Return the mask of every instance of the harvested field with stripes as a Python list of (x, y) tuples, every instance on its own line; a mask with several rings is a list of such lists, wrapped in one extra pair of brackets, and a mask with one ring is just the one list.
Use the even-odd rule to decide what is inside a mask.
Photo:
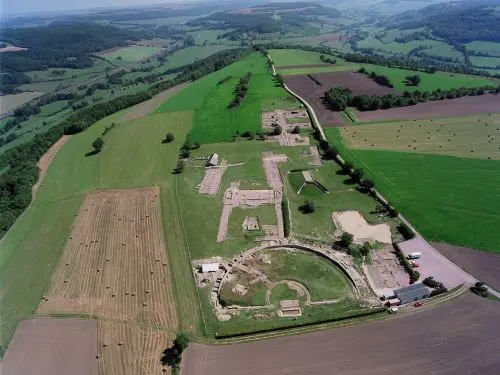
[(163, 351), (172, 344), (168, 334), (163, 331), (157, 330), (150, 326), (144, 327), (119, 322), (109, 321), (99, 321), (98, 326), (98, 338), (99, 374), (124, 375), (145, 375), (165, 373), (170, 373), (170, 367), (161, 365), (161, 356)]
[(112, 318), (116, 320), (168, 328), (177, 326), (177, 316), (172, 294), (168, 263), (163, 236), (159, 203), (159, 188), (146, 188), (142, 189), (105, 191), (89, 194), (80, 208), (59, 264), (53, 276), (48, 293), (43, 297), (37, 312), (41, 314), (83, 314), (91, 317)]

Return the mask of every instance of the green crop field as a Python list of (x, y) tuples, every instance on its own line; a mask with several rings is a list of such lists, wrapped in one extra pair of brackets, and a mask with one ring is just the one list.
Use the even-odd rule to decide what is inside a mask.
[(158, 51), (162, 48), (154, 47), (150, 47), (134, 45), (121, 48), (110, 52), (104, 53), (99, 53), (99, 55), (103, 57), (109, 61), (118, 64), (129, 64), (146, 58), (150, 56), (157, 51)]
[(426, 153), (470, 158), (491, 159), (500, 160), (500, 114), (495, 114), (487, 115), (429, 120), (422, 120), (407, 122), (393, 122), (366, 124), (341, 128), (340, 133), (349, 147), (359, 149), (386, 150), (403, 151), (415, 153)]
[(500, 67), (500, 57), (490, 57), (474, 56), (470, 56), (470, 60), (473, 66), (477, 67), (488, 68), (496, 68)]
[(343, 65), (334, 65), (322, 67), (310, 67), (302, 68), (300, 67), (288, 69), (279, 69), (278, 72), (282, 75), (299, 75), (321, 73), (333, 72), (344, 71), (354, 71), (359, 69), (362, 66), (358, 64), (347, 64)]
[(286, 66), (316, 64), (320, 64), (324, 63), (320, 60), (321, 53), (314, 52), (295, 49), (272, 49), (268, 51), (276, 67), (282, 66)]
[(210, 43), (214, 43), (218, 42), (218, 41), (217, 37), (220, 35), (231, 31), (231, 29), (224, 30), (220, 30), (214, 29), (216, 30), (203, 30), (188, 32), (188, 34), (192, 36), (195, 40), (196, 45), (203, 45), (205, 42)]
[[(192, 132), (188, 135), (191, 140), (204, 143), (229, 142), (236, 131), (242, 132), (249, 131), (258, 132), (261, 127), (261, 112), (263, 104), (288, 98), (289, 96), (282, 88), (277, 86), (269, 72), (265, 58), (259, 54), (254, 54), (244, 59), (201, 79), (172, 98), (159, 108), (158, 112), (164, 112), (184, 110), (195, 110)], [(227, 108), (234, 96), (233, 92), (240, 78), (250, 71), (251, 73), (248, 92), (240, 106), (231, 109)], [(222, 79), (228, 76), (232, 76), (231, 80), (220, 85), (216, 84)]]
[(163, 72), (169, 69), (177, 68), (194, 62), (197, 60), (205, 58), (215, 53), (223, 50), (229, 48), (229, 46), (219, 45), (210, 45), (206, 46), (195, 46), (180, 50), (171, 55), (168, 55), (166, 63), (162, 66), (153, 69), (158, 72)]
[(419, 40), (411, 41), (406, 43), (390, 42), (384, 43), (377, 39), (365, 39), (357, 43), (359, 48), (374, 48), (374, 49), (394, 54), (406, 54), (416, 48), (424, 46), (431, 48), (437, 46), (441, 47), (448, 46), (444, 43), (434, 40), (427, 39), (425, 40)]
[(435, 56), (440, 57), (451, 58), (454, 60), (463, 61), (464, 57), (463, 53), (457, 50), (452, 46), (446, 43), (439, 43), (430, 48), (423, 50), (422, 52), (430, 56)]
[[(70, 230), (73, 220), (86, 192), (104, 188), (129, 188), (159, 185), (162, 191), (162, 206), (165, 223), (166, 241), (175, 281), (174, 290), (178, 298), (179, 314), (182, 328), (195, 332), (199, 329), (199, 314), (189, 265), (187, 249), (175, 191), (174, 176), (170, 173), (176, 164), (178, 151), (191, 125), (192, 112), (160, 114), (121, 124), (103, 137), (105, 144), (102, 154), (86, 157), (94, 139), (102, 134), (104, 127), (121, 117), (123, 113), (117, 113), (97, 123), (86, 131), (72, 137), (59, 152), (48, 170), (35, 200), (2, 240), (2, 251), (0, 255), (0, 283), (2, 287), (2, 300), (3, 310), (0, 335), (2, 347), (9, 341), (18, 320), (33, 313), (44, 293)], [(161, 142), (167, 130), (175, 134), (175, 141), (166, 145)]]
[[(403, 69), (393, 68), (371, 65), (365, 65), (364, 67), (370, 72), (374, 71), (378, 74), (386, 75), (392, 82), (396, 90), (403, 91), (413, 91), (417, 90), (422, 91), (433, 91), (439, 89), (443, 90), (456, 89), (463, 87), (478, 87), (490, 85), (496, 86), (495, 82), (486, 78), (443, 72), (438, 72), (434, 74)], [(417, 74), (421, 77), (421, 83), (417, 86), (407, 86), (405, 83), (405, 77), (409, 75), (414, 75)]]
[(500, 247), (497, 237), (498, 222), (500, 222), (500, 196), (491, 192), (497, 191), (500, 183), (500, 162), (496, 160), (487, 160), (387, 151), (371, 151), (350, 149), (345, 144), (339, 130), (330, 128), (325, 131), (331, 143), (340, 149), (344, 158), (353, 162), (356, 166), (364, 169), (367, 174), (374, 179), (377, 187), (428, 240), (439, 241), (494, 252), (500, 252)]
[(491, 56), (493, 56), (500, 57), (500, 43), (495, 42), (481, 41), (473, 41), (473, 42), (466, 44), (466, 46), (467, 50), (477, 52), (486, 53)]

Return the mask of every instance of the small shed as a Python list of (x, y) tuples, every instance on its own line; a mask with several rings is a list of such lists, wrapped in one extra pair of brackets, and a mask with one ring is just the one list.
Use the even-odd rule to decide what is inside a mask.
[(201, 272), (203, 273), (216, 272), (219, 268), (219, 263), (210, 263), (206, 264), (202, 264), (201, 267)]
[(208, 160), (206, 165), (209, 166), (216, 166), (218, 165), (218, 161), (219, 155), (217, 153), (213, 153)]
[(411, 303), (412, 302), (427, 298), (429, 297), (430, 293), (429, 289), (421, 283), (417, 283), (406, 287), (395, 290), (394, 291), (395, 296), (401, 301), (401, 304)]

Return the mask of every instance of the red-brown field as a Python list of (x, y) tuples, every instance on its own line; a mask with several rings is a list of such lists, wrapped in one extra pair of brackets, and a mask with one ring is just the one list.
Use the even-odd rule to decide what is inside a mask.
[(92, 320), (74, 319), (36, 318), (22, 321), (18, 326), (12, 341), (7, 350), (2, 365), (2, 375), (8, 375), (93, 375), (98, 375), (97, 342), (97, 322)]
[(479, 250), (439, 243), (433, 243), (433, 246), (442, 254), (447, 258), (470, 274), (497, 290), (500, 290), (500, 254), (490, 253)]
[(420, 119), (442, 117), (455, 117), (463, 115), (483, 114), (485, 113), (500, 112), (500, 95), (491, 94), (480, 96), (470, 96), (453, 99), (449, 99), (438, 101), (430, 101), (407, 107), (402, 107), (373, 111), (356, 111), (357, 118), (361, 121), (396, 120), (403, 119)]
[(392, 88), (381, 86), (365, 75), (361, 73), (346, 71), (342, 71), (340, 72), (312, 74), (312, 76), (320, 82), (325, 89), (323, 90), (336, 87), (342, 87), (349, 88), (353, 93), (353, 95), (360, 95), (364, 94), (369, 95), (380, 95), (389, 94), (395, 92)]
[(394, 90), (379, 85), (361, 73), (349, 72), (333, 72), (331, 73), (323, 73), (313, 74), (311, 75), (322, 84), (319, 85), (306, 75), (295, 75), (285, 76), (286, 84), (290, 89), (303, 98), (312, 106), (321, 124), (325, 127), (335, 127), (344, 126), (345, 122), (339, 114), (326, 108), (323, 102), (324, 91), (334, 87), (346, 87), (352, 90), (355, 95), (359, 94), (376, 95), (391, 93)]
[(177, 316), (172, 294), (168, 264), (163, 235), (159, 205), (159, 188), (144, 189), (105, 191), (89, 194), (82, 205), (74, 224), (59, 264), (52, 278), (48, 293), (42, 300), (38, 309), (40, 314), (63, 313), (83, 314), (142, 324), (149, 324), (165, 328), (177, 327)]
[(422, 312), (406, 316), (396, 316), (391, 319), (331, 330), (244, 344), (213, 346), (194, 344), (190, 346), (183, 363), (183, 375), (217, 375), (224, 374), (253, 375), (257, 374), (270, 375), (310, 375), (341, 374), (345, 375), (374, 374), (438, 374), (442, 375), (471, 374), (497, 374), (500, 367), (498, 323), (500, 316), (499, 303), (471, 295), (467, 295), (451, 302)]

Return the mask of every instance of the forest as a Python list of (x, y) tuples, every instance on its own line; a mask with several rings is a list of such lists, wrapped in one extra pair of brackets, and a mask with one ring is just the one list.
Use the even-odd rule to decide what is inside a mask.
[(93, 61), (89, 54), (111, 48), (130, 44), (129, 40), (137, 40), (152, 37), (148, 34), (114, 27), (88, 23), (72, 24), (61, 23), (45, 27), (11, 29), (3, 30), (2, 35), (3, 40), (17, 46), (28, 48), (24, 51), (10, 52), (3, 53), (0, 62), (0, 71), (5, 72), (25, 72), (35, 70), (45, 70), (49, 68), (85, 68), (93, 65)]

